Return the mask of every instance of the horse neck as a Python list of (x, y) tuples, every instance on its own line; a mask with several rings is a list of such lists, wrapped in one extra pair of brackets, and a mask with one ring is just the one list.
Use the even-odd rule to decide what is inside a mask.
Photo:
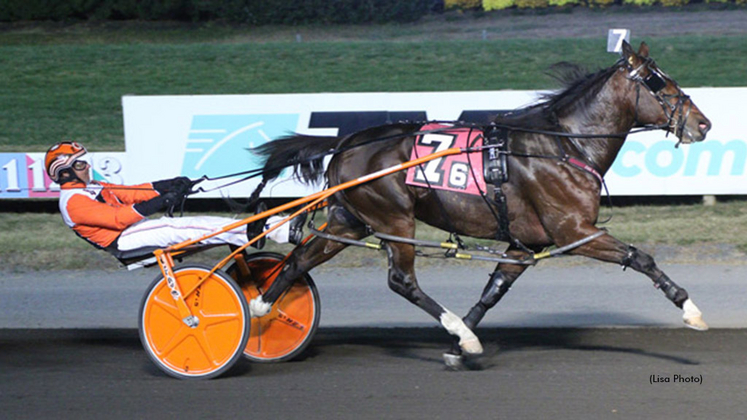
[[(573, 105), (568, 113), (560, 113), (558, 120), (560, 124), (566, 131), (576, 134), (600, 135), (628, 133), (633, 127), (635, 123), (635, 106), (634, 91), (620, 73), (615, 73), (605, 84), (595, 96), (584, 99), (586, 103)], [(581, 151), (584, 158), (590, 160), (603, 175), (609, 170), (625, 141), (625, 137), (614, 136), (610, 137), (579, 138), (572, 141)]]

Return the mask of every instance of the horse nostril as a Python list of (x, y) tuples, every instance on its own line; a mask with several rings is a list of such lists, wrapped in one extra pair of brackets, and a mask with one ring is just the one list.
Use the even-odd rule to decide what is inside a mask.
[(702, 135), (706, 135), (706, 134), (711, 128), (711, 122), (707, 120), (703, 121), (701, 121), (698, 126), (699, 130)]

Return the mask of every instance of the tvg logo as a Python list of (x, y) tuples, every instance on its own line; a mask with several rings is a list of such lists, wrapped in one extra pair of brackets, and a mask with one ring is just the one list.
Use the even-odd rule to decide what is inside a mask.
[(219, 176), (242, 172), (260, 168), (261, 162), (249, 150), (276, 138), (290, 133), (296, 130), (299, 118), (298, 114), (275, 114), (261, 115), (253, 114), (251, 115), (194, 115), (187, 142), (182, 168), (182, 175), (192, 178), (197, 178), (204, 175)]

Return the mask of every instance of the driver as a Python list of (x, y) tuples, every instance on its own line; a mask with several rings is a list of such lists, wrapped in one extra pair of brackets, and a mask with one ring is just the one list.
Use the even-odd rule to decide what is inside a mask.
[[(83, 157), (88, 151), (81, 144), (73, 142), (61, 142), (48, 149), (45, 158), (45, 166), (48, 176), (61, 186), (59, 206), (64, 221), (75, 233), (95, 246), (113, 253), (147, 247), (165, 247), (202, 236), (235, 222), (233, 218), (206, 216), (148, 219), (148, 217), (177, 203), (189, 192), (192, 184), (188, 178), (180, 177), (136, 185), (126, 186), (91, 180), (90, 165)], [(203, 244), (229, 244), (240, 246), (247, 242), (247, 227), (245, 225), (204, 240)], [(294, 220), (267, 234), (269, 238), (279, 243), (298, 242), (302, 234), (299, 224)], [(263, 227), (267, 229), (273, 224), (283, 219), (279, 216), (272, 216)]]

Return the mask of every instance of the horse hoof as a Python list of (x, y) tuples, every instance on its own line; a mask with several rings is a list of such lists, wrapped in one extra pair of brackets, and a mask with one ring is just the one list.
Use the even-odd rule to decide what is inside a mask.
[(257, 298), (252, 299), (249, 303), (250, 318), (257, 318), (265, 315), (270, 312), (271, 308), (271, 304), (263, 301), (262, 296), (258, 296)]
[(699, 331), (708, 331), (709, 327), (703, 320), (701, 316), (695, 316), (697, 317), (686, 318), (683, 320), (686, 326), (692, 329)]
[(450, 353), (444, 353), (443, 356), (445, 364), (447, 369), (456, 371), (460, 370), (464, 370), (465, 367), (463, 363), (463, 356)]
[(472, 338), (464, 341), (460, 341), (459, 344), (463, 352), (472, 355), (478, 355), (483, 353), (483, 348), (478, 338)]
[(701, 311), (697, 307), (692, 301), (691, 299), (687, 299), (683, 305), (683, 320), (686, 326), (693, 329), (700, 331), (705, 331), (709, 329), (708, 325), (703, 321)]

